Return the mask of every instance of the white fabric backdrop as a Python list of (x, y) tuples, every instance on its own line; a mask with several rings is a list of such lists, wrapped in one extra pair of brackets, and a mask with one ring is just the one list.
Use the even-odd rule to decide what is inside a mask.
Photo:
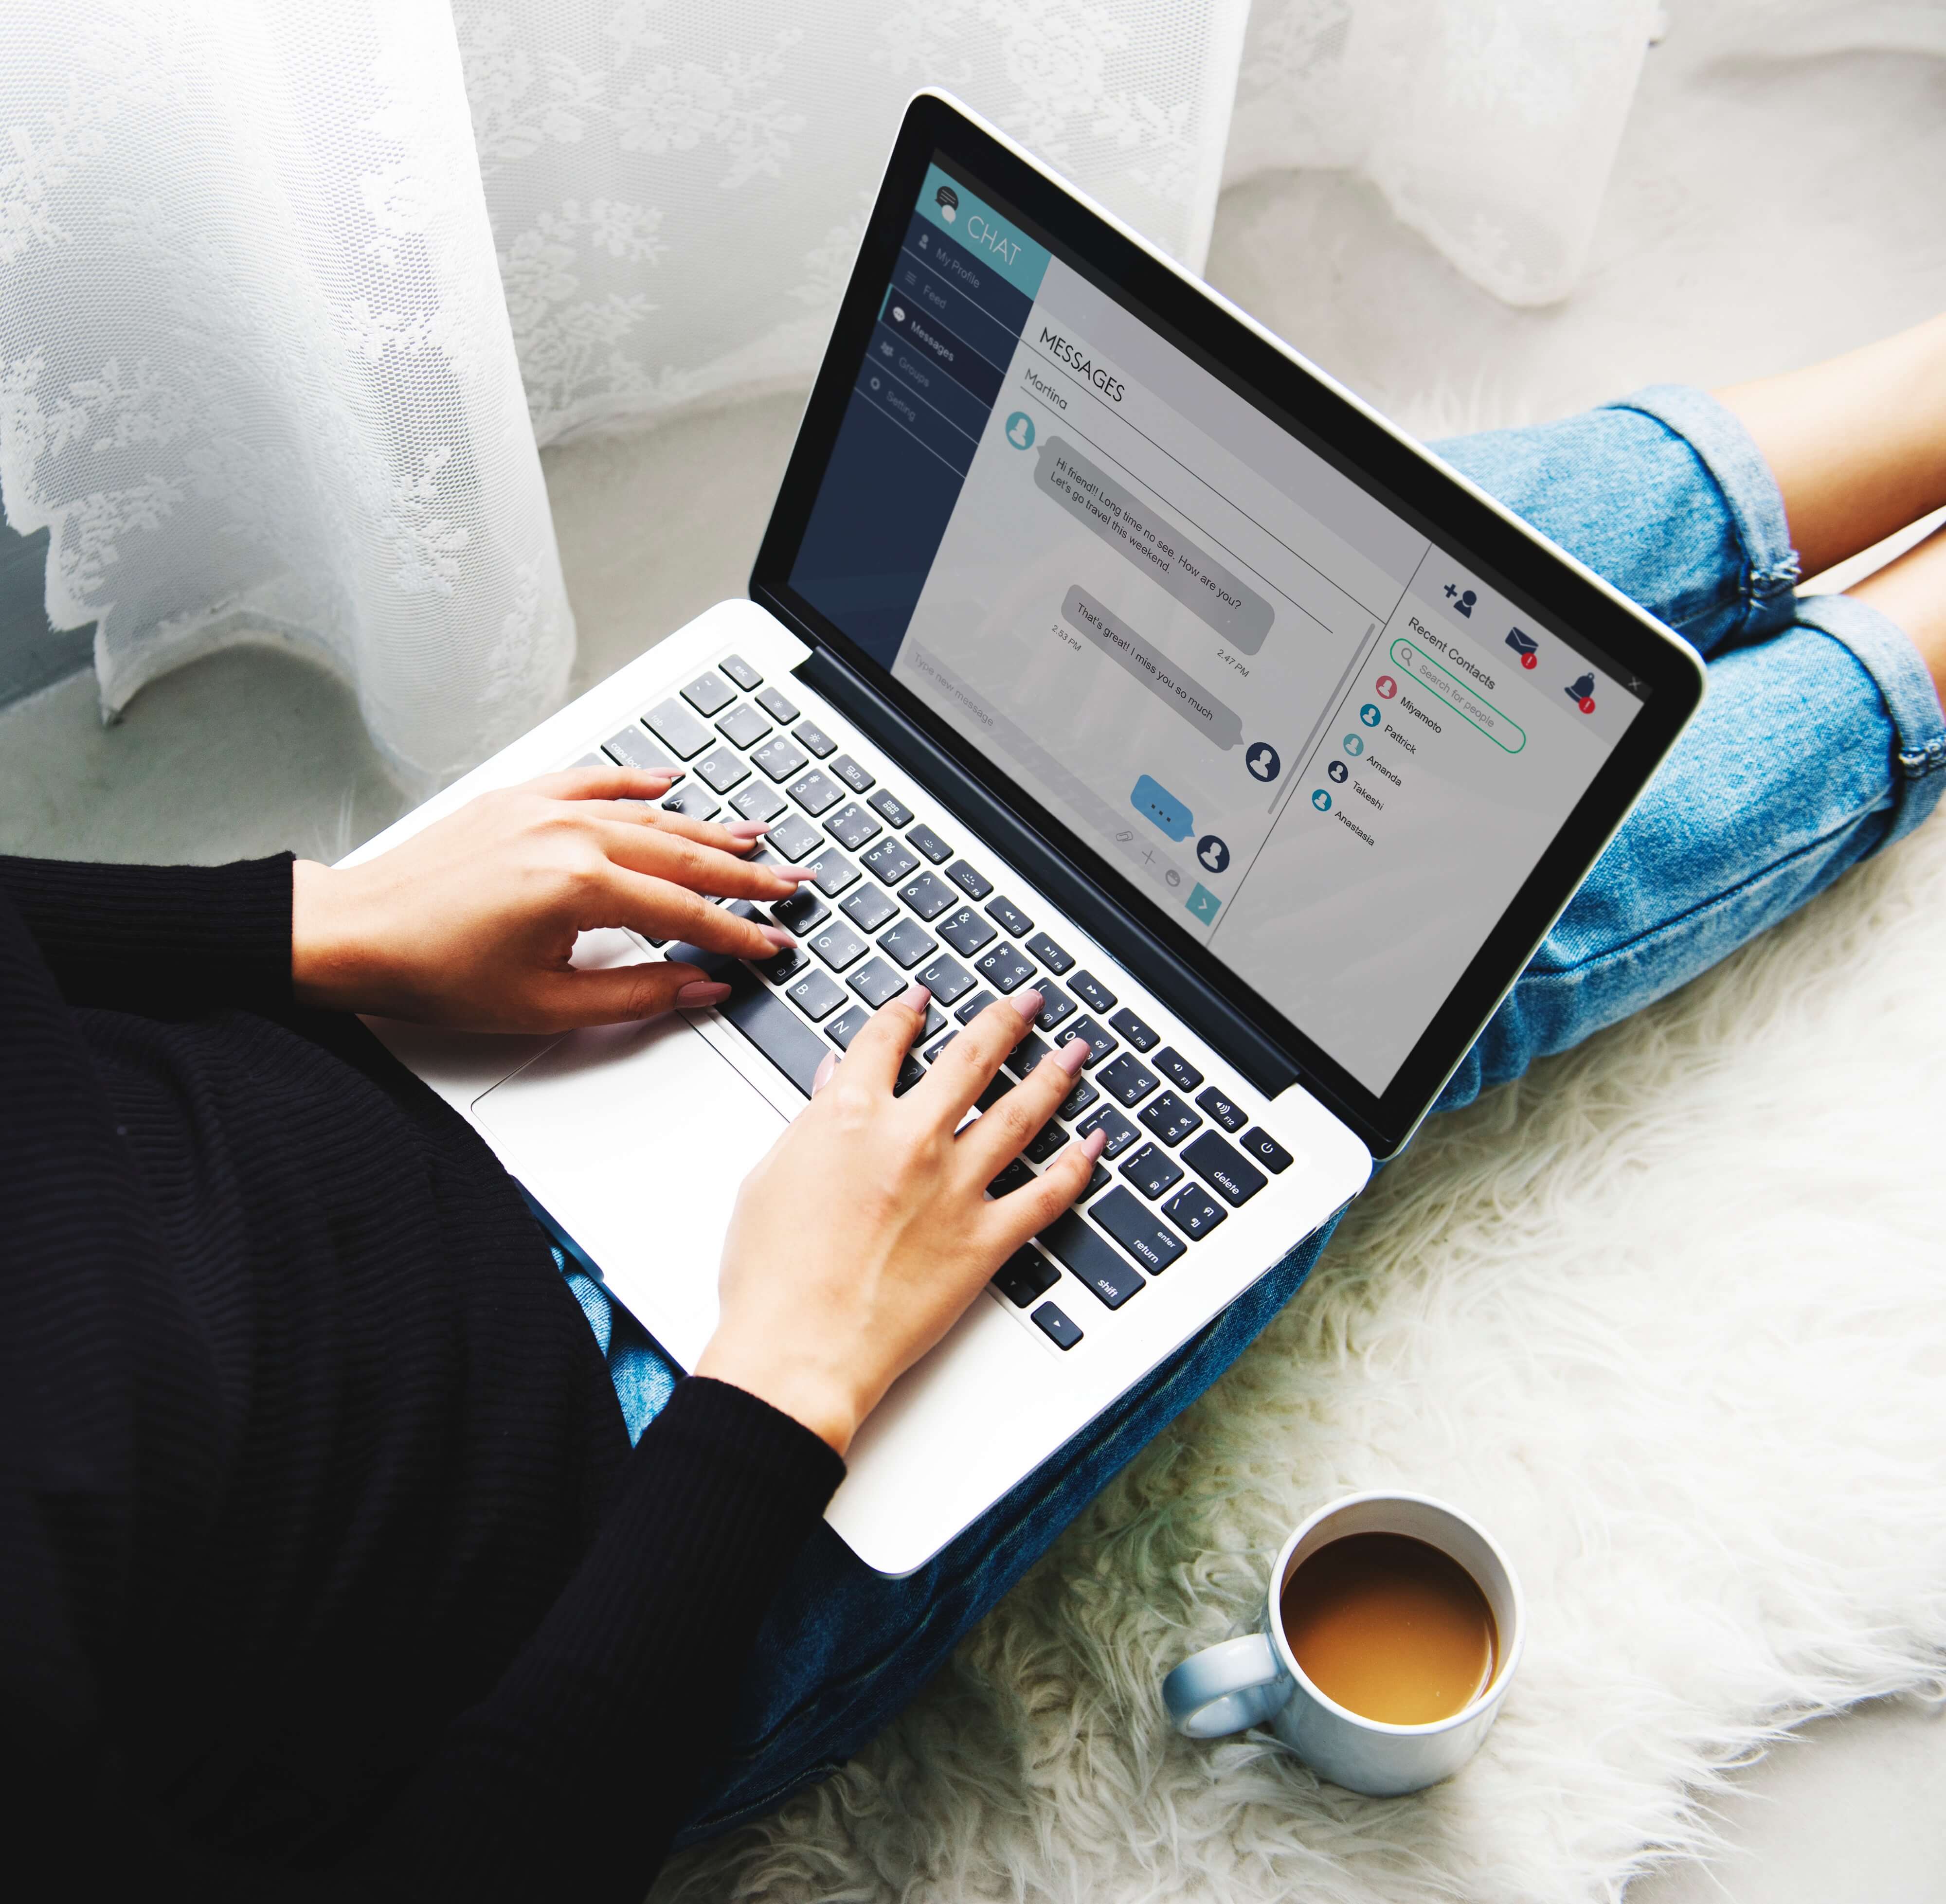
[(0, 27), (0, 501), (17, 530), (51, 529), (47, 607), (57, 628), (94, 622), (103, 711), (117, 711), (147, 680), (224, 641), (274, 636), (306, 643), (348, 676), (379, 748), (409, 785), (449, 779), (558, 702), (574, 643), (535, 446), (734, 392), (808, 380), (904, 99), (922, 83), (950, 85), (1194, 269), (1205, 255), (1235, 100), (1230, 175), (1291, 163), (1364, 167), (1403, 216), (1500, 295), (1531, 301), (1562, 295), (1580, 264), (1641, 56), (1649, 0), (1262, 0), (1244, 47), (1245, 0), (14, 0)]

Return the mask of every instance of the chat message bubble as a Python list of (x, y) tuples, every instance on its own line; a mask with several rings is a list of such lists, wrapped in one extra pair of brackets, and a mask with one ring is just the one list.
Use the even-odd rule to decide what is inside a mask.
[(1178, 843), (1186, 839), (1194, 830), (1193, 816), (1189, 808), (1171, 794), (1151, 776), (1144, 774), (1139, 777), (1131, 794), (1131, 803), (1135, 810), (1152, 822), (1166, 837)]
[(1203, 551), (1172, 522), (1055, 436), (1040, 446), (1035, 480), (1042, 491), (1139, 568), (1241, 653), (1254, 656), (1260, 650), (1274, 619), (1271, 604), (1227, 567)]
[(1134, 634), (1077, 585), (1067, 591), (1063, 605), (1063, 619), (1220, 749), (1230, 750), (1242, 744), (1240, 717), (1202, 685)]

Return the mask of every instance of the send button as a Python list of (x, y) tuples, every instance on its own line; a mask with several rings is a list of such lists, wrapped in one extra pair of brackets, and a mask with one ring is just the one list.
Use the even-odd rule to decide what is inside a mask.
[(1219, 898), (1198, 881), (1185, 903), (1186, 908), (1200, 921), (1206, 924), (1212, 922), (1222, 903)]

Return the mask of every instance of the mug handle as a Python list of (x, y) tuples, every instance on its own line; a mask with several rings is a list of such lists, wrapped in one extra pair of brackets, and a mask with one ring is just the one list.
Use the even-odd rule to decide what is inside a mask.
[(1180, 1663), (1166, 1677), (1162, 1690), (1166, 1709), (1178, 1730), (1191, 1738), (1211, 1738), (1241, 1731), (1268, 1719), (1286, 1704), (1293, 1688), (1265, 1634), (1257, 1632), (1207, 1648)]

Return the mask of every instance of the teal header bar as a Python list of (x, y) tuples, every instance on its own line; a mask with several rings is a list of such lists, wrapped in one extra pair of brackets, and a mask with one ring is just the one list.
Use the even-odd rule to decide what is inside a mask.
[(918, 207), (919, 212), (973, 257), (984, 257), (1003, 279), (1031, 299), (1037, 296), (1051, 255), (959, 183), (934, 165), (928, 168)]

